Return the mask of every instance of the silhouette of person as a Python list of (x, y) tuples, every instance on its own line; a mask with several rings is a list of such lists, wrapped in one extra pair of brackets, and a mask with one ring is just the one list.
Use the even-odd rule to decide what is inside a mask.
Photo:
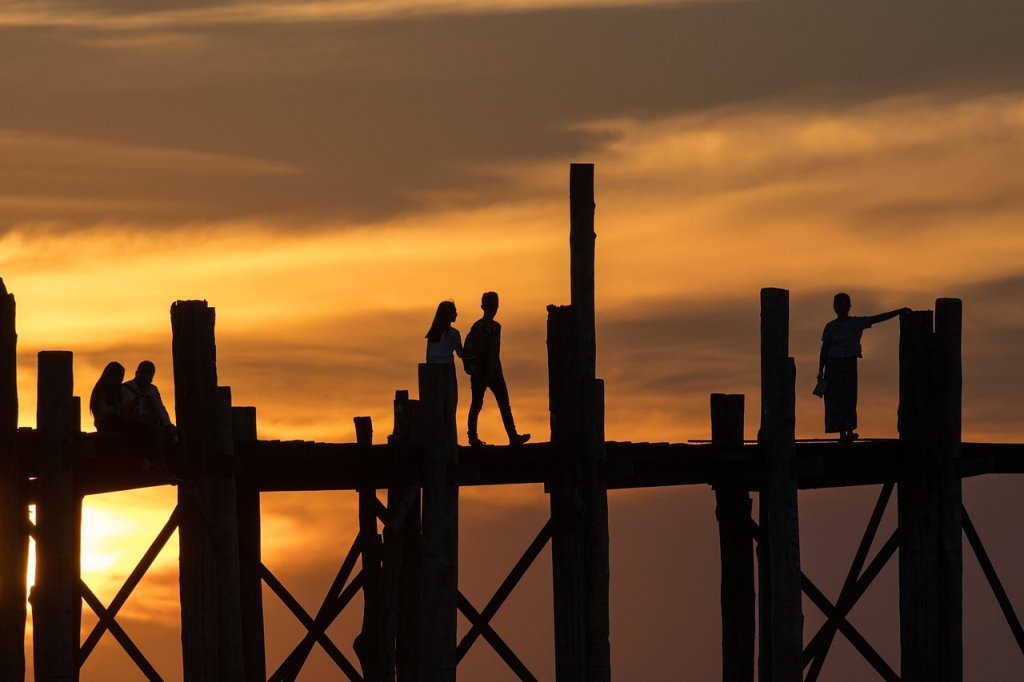
[(508, 391), (502, 369), (500, 358), (501, 325), (494, 319), (499, 306), (499, 298), (497, 293), (490, 291), (484, 293), (481, 298), (482, 318), (474, 323), (467, 337), (463, 355), (465, 370), (470, 374), (472, 398), (468, 418), (468, 436), (470, 445), (477, 446), (485, 444), (478, 438), (477, 424), (486, 390), (490, 389), (497, 403), (510, 444), (517, 445), (527, 442), (531, 437), (528, 433), (517, 433), (509, 401)]
[(426, 363), (450, 364), (454, 367), (453, 353), (461, 358), (464, 354), (460, 332), (452, 326), (457, 317), (457, 311), (454, 301), (448, 300), (439, 303), (431, 326), (425, 337), (427, 341), (426, 348)]
[(94, 424), (98, 432), (126, 432), (125, 408), (122, 397), (122, 384), (126, 370), (119, 362), (109, 362), (104, 368), (91, 393), (89, 403), (89, 407), (94, 419)]
[(855, 431), (857, 425), (857, 361), (861, 356), (861, 337), (864, 330), (875, 324), (886, 321), (905, 313), (910, 312), (910, 308), (902, 308), (872, 316), (858, 317), (850, 316), (851, 300), (849, 294), (840, 292), (835, 295), (833, 305), (837, 318), (826, 324), (823, 331), (817, 378), (820, 383), (824, 379), (825, 433), (840, 433), (839, 443), (848, 443), (860, 437)]
[(152, 382), (155, 375), (155, 364), (148, 360), (143, 360), (138, 366), (133, 379), (124, 383), (122, 387), (122, 400), (130, 409), (132, 417), (138, 421), (144, 423), (157, 425), (164, 429), (170, 430), (174, 428), (164, 405), (158, 389)]

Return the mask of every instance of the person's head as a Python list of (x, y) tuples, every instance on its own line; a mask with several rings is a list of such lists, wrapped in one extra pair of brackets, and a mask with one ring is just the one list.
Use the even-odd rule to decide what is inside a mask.
[(446, 300), (439, 303), (431, 326), (426, 336), (430, 341), (435, 342), (439, 341), (442, 333), (451, 326), (457, 317), (457, 310), (453, 300)]
[(105, 396), (109, 399), (115, 399), (120, 396), (121, 384), (123, 383), (125, 374), (125, 368), (119, 362), (111, 362), (106, 365), (97, 381), (91, 394), (89, 403), (90, 411), (95, 412), (97, 403), (101, 398)]
[(833, 308), (837, 316), (841, 318), (847, 317), (851, 308), (851, 300), (850, 295), (844, 292), (841, 292), (834, 295)]
[(155, 373), (155, 367), (154, 363), (148, 360), (140, 362), (135, 373), (135, 380), (138, 385), (144, 387), (152, 384)]
[(497, 311), (499, 306), (499, 298), (497, 292), (489, 291), (482, 294), (481, 299), (481, 307), (486, 317), (490, 317), (493, 318)]

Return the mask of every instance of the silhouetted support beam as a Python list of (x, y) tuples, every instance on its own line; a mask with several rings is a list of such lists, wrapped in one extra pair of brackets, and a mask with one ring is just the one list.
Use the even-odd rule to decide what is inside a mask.
[(179, 301), (171, 306), (172, 339), (177, 423), (186, 444), (184, 458), (188, 477), (194, 481), (178, 485), (178, 502), (183, 514), (179, 531), (179, 576), (182, 619), (182, 646), (185, 679), (204, 682), (246, 679), (244, 657), (239, 557), (238, 512), (233, 466), (232, 427), (229, 389), (217, 387), (216, 352), (214, 333), (215, 311), (204, 301)]
[(387, 439), (395, 451), (395, 471), (388, 493), (387, 519), (383, 528), (382, 591), (381, 600), (385, 613), (383, 624), (388, 657), (381, 675), (382, 680), (414, 681), (418, 680), (420, 560), (420, 511), (421, 503), (418, 450), (420, 441), (420, 401), (408, 399), (408, 391), (398, 390), (394, 396), (394, 433)]
[(424, 363), (419, 365), (419, 388), (423, 433), (421, 563), (420, 604), (420, 645), (419, 658), (421, 682), (455, 682), (457, 657), (458, 578), (458, 526), (459, 486), (454, 474), (458, 459), (456, 425), (457, 388), (454, 365)]
[[(745, 484), (724, 480), (714, 483), (716, 499), (716, 516), (719, 526), (721, 573), (722, 642), (723, 682), (753, 682), (755, 663), (755, 600), (753, 550), (750, 531), (752, 502)], [(724, 448), (742, 448), (744, 436), (744, 394), (712, 394), (710, 398), (712, 445)]]
[(939, 682), (963, 682), (963, 616), (962, 483), (957, 468), (961, 453), (962, 366), (961, 357), (962, 304), (959, 299), (941, 298), (936, 301), (935, 317), (937, 401), (938, 511), (939, 534), (938, 543), (938, 658)]
[(547, 332), (550, 416), (553, 459), (549, 486), (552, 529), (552, 550), (556, 677), (561, 682), (573, 682), (586, 680), (588, 622), (587, 618), (586, 515), (581, 488), (583, 469), (581, 459), (581, 426), (582, 388), (577, 315), (573, 306), (548, 306), (548, 325)]
[(38, 498), (36, 512), (36, 578), (32, 601), (33, 615), (35, 679), (41, 681), (76, 681), (78, 672), (77, 661), (81, 607), (80, 578), (80, 549), (81, 503), (74, 490), (73, 467), (74, 439), (79, 430), (78, 410), (73, 393), (73, 358), (69, 351), (40, 351), (39, 357), (37, 424), (41, 440)]
[(907, 682), (922, 682), (940, 679), (938, 650), (939, 646), (938, 613), (940, 600), (938, 580), (939, 492), (936, 428), (936, 386), (933, 360), (935, 348), (931, 311), (916, 311), (900, 317), (900, 380), (899, 429), (903, 452), (903, 465), (898, 484), (898, 521), (900, 532), (899, 568), (901, 651), (901, 676)]
[(2, 279), (0, 279), (0, 682), (22, 682), (25, 676), (26, 594), (26, 581), (28, 549), (28, 512), (22, 485), (23, 476), (15, 448), (18, 419), (16, 306), (14, 296), (7, 291)]
[[(243, 652), (247, 679), (266, 679), (265, 637), (263, 607), (263, 587), (259, 567), (262, 561), (261, 546), (261, 509), (260, 490), (249, 482), (236, 481), (236, 497), (238, 525), (239, 567), (243, 637)], [(256, 407), (232, 407), (232, 431), (234, 443), (251, 443), (257, 440)]]
[(766, 543), (759, 548), (759, 567), (761, 587), (761, 651), (759, 679), (765, 682), (796, 682), (802, 679), (802, 610), (797, 495), (797, 481), (790, 473), (790, 466), (795, 454), (795, 364), (788, 354), (789, 292), (781, 289), (761, 289), (761, 346), (762, 408), (759, 438), (764, 454), (764, 477), (760, 497), (760, 522), (766, 533)]
[(572, 163), (570, 167), (570, 254), (571, 304), (575, 307), (580, 333), (579, 339), (582, 361), (582, 378), (594, 378), (596, 370), (595, 297), (594, 289), (595, 275), (595, 213), (594, 164)]
[[(363, 608), (362, 627), (354, 645), (354, 650), (360, 661), (363, 678), (367, 680), (382, 680), (384, 670), (388, 668), (389, 644), (385, 638), (382, 623), (385, 613), (382, 601), (382, 547), (377, 523), (377, 511), (380, 504), (377, 498), (376, 488), (371, 484), (360, 486), (358, 493), (359, 539), (363, 579)], [(373, 440), (373, 429), (371, 417), (354, 417), (357, 444), (367, 446), (363, 470), (368, 472), (373, 454), (369, 448)]]

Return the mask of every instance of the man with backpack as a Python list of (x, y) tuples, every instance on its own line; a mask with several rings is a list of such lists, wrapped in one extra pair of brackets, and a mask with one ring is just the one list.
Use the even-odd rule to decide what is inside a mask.
[(482, 318), (473, 324), (464, 344), (463, 361), (466, 373), (470, 375), (472, 396), (468, 417), (468, 439), (471, 446), (485, 445), (478, 437), (477, 424), (486, 390), (490, 389), (498, 405), (504, 426), (511, 445), (520, 445), (530, 440), (530, 433), (517, 433), (509, 401), (508, 391), (502, 370), (500, 358), (500, 346), (501, 326), (494, 318), (499, 306), (499, 298), (495, 291), (484, 292), (481, 298)]

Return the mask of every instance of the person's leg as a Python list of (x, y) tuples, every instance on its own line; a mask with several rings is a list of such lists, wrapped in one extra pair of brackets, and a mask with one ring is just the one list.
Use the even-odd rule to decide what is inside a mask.
[(507, 386), (502, 373), (498, 375), (488, 384), (494, 395), (500, 411), (504, 427), (511, 444), (521, 444), (529, 440), (529, 434), (518, 434), (516, 428), (510, 404)]
[(477, 427), (479, 414), (482, 408), (483, 400), (487, 386), (485, 381), (476, 375), (471, 375), (471, 401), (468, 416), (467, 432), (469, 441), (471, 445), (479, 441)]

